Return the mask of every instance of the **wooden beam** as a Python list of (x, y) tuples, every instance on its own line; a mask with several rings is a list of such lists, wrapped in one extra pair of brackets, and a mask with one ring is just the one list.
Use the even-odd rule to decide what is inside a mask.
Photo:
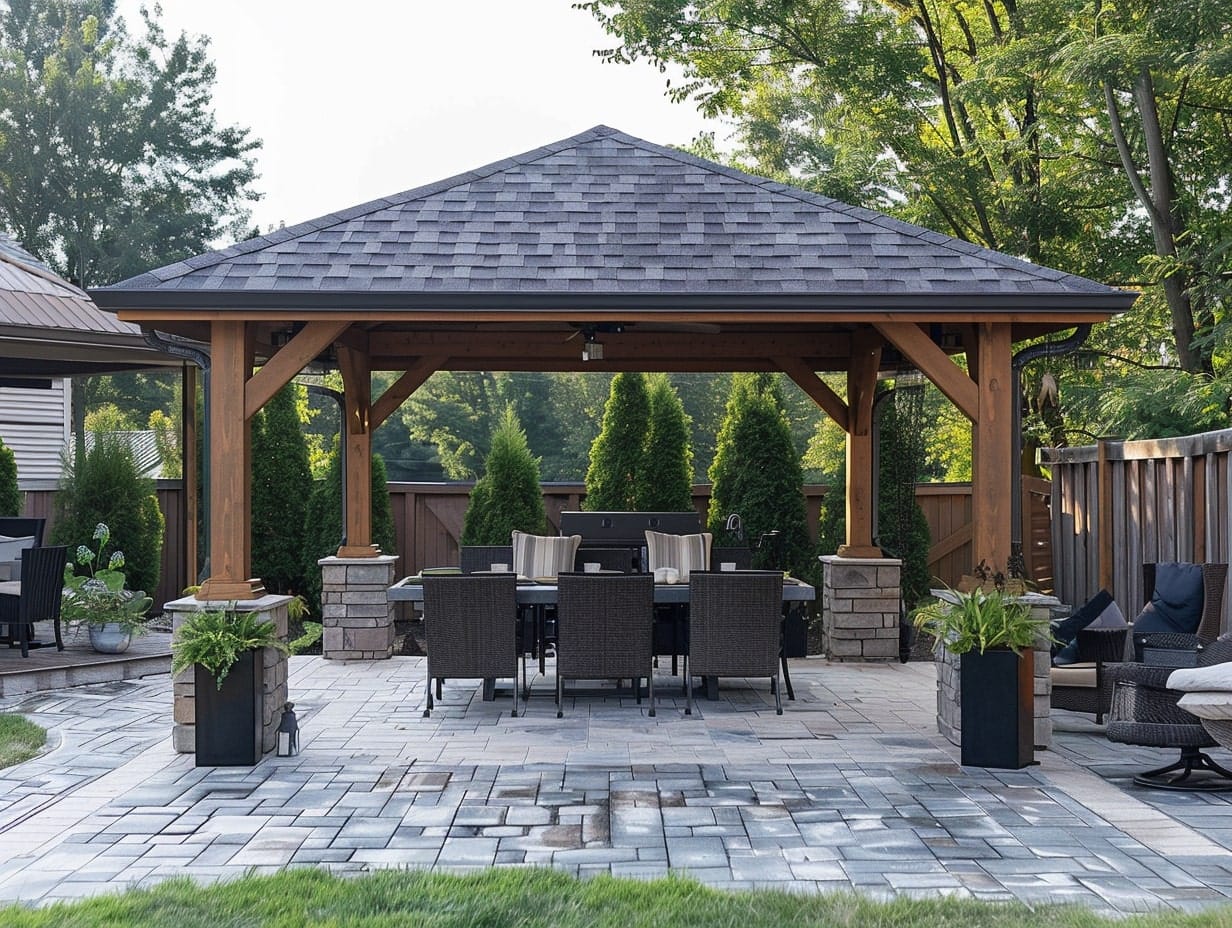
[(263, 594), (259, 579), (250, 578), (250, 470), (248, 466), (250, 447), (250, 423), (244, 412), (245, 383), (251, 368), (248, 358), (248, 340), (245, 322), (228, 320), (213, 323), (211, 327), (210, 440), (208, 451), (210, 466), (210, 575), (196, 595), (199, 600), (252, 599)]
[(862, 329), (854, 336), (847, 381), (849, 425), (846, 442), (846, 543), (840, 546), (836, 554), (841, 557), (882, 557), (882, 552), (873, 542), (876, 514), (873, 510), (874, 456), (872, 443), (873, 431), (872, 427), (873, 407), (883, 342), (871, 329)]
[(973, 522), (973, 559), (975, 564), (982, 560), (995, 570), (1005, 570), (1010, 556), (1012, 494), (1019, 490), (1013, 485), (1012, 434), (1015, 397), (1013, 392), (1011, 330), (1008, 324), (986, 323), (978, 326), (978, 411), (973, 428), (973, 478), (972, 482)]
[(928, 336), (918, 325), (908, 322), (878, 323), (875, 328), (937, 386), (966, 417), (974, 421), (978, 418), (978, 393), (975, 382), (939, 347)]
[(393, 383), (371, 404), (369, 420), (371, 429), (375, 430), (413, 393), (434, 373), (438, 370), (445, 359), (439, 356), (420, 357)]
[[(705, 359), (638, 358), (634, 357), (583, 362), (579, 353), (577, 357), (557, 357), (545, 359), (529, 355), (507, 355), (465, 358), (446, 357), (439, 369), (450, 371), (547, 371), (589, 373), (610, 373), (624, 371), (649, 372), (781, 372), (778, 364), (771, 359), (727, 356)], [(405, 357), (381, 354), (372, 357), (372, 370), (377, 371), (404, 371), (407, 362)], [(835, 362), (836, 369), (845, 369), (845, 358), (842, 364)], [(823, 363), (814, 369), (827, 369)], [(817, 364), (814, 358), (810, 363)]]
[(810, 365), (803, 358), (786, 357), (777, 359), (778, 366), (844, 431), (849, 431), (849, 411), (845, 402), (823, 381), (818, 377)]
[(244, 395), (244, 416), (249, 419), (268, 402), (277, 392), (344, 332), (351, 323), (339, 321), (310, 322), (259, 369), (246, 384)]
[(344, 434), (346, 453), (346, 507), (345, 543), (339, 550), (338, 557), (369, 557), (380, 553), (371, 543), (371, 370), (368, 355), (344, 344), (338, 347), (338, 360), (343, 379), (346, 423)]
[(1097, 528), (1098, 574), (1101, 588), (1110, 591), (1114, 588), (1113, 570), (1114, 566), (1113, 489), (1113, 469), (1109, 452), (1111, 439), (1101, 437), (1097, 441), (1097, 487), (1098, 499)]

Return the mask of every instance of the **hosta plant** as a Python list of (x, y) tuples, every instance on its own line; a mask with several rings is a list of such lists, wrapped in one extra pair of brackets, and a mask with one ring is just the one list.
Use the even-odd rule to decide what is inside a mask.
[(270, 647), (286, 653), (287, 645), (278, 638), (276, 627), (272, 621), (262, 621), (257, 612), (239, 612), (233, 607), (201, 610), (190, 615), (176, 631), (172, 643), (172, 673), (177, 674), (196, 664), (201, 665), (214, 677), (218, 688), (242, 654), (255, 649)]
[(141, 633), (145, 631), (152, 600), (144, 591), (127, 590), (124, 553), (119, 550), (107, 551), (111, 541), (110, 531), (106, 523), (98, 523), (93, 534), (96, 549), (84, 544), (77, 547), (74, 562), (66, 563), (63, 586), (61, 614), (64, 621), (77, 627), (115, 623), (130, 632)]

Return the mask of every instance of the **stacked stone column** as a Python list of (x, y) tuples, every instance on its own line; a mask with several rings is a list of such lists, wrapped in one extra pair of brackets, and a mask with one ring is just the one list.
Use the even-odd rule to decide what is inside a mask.
[(327, 557), (317, 561), (322, 570), (322, 591), (323, 655), (326, 659), (343, 660), (387, 659), (392, 657), (394, 640), (394, 605), (388, 600), (387, 590), (395, 581), (395, 555), (381, 555), (376, 557), (358, 558)]
[(823, 556), (822, 620), (823, 624), (823, 650), (829, 659), (837, 661), (888, 661), (897, 659), (899, 652), (899, 627), (901, 559), (843, 558), (835, 556)]
[[(191, 614), (201, 611), (220, 609), (236, 612), (256, 612), (261, 620), (274, 622), (279, 640), (286, 642), (288, 632), (288, 607), (291, 597), (283, 595), (268, 595), (252, 600), (228, 601), (204, 601), (186, 597), (167, 603), (163, 609), (172, 615), (173, 630), (177, 630)], [(263, 725), (262, 750), (267, 753), (276, 747), (277, 731), (288, 696), (288, 663), (286, 654), (274, 648), (265, 648), (263, 655)], [(194, 671), (190, 666), (173, 679), (173, 718), (172, 741), (174, 750), (180, 753), (195, 753), (195, 694)]]

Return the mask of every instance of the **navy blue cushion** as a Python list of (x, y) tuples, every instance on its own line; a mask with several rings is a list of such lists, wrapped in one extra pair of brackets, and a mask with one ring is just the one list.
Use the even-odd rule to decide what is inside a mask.
[(1060, 657), (1069, 645), (1073, 644), (1072, 652), (1074, 656), (1064, 663), (1072, 663), (1076, 660), (1077, 648), (1076, 638), (1078, 631), (1085, 628), (1098, 618), (1113, 602), (1113, 596), (1106, 590), (1101, 590), (1096, 595), (1067, 618), (1052, 627), (1053, 642), (1052, 647), (1053, 663), (1060, 663)]
[(1151, 599), (1134, 622), (1134, 634), (1180, 633), (1191, 634), (1195, 633), (1200, 623), (1204, 599), (1202, 565), (1184, 563), (1161, 563), (1156, 566), (1155, 586)]
[(1052, 659), (1053, 666), (1063, 666), (1073, 664), (1078, 662), (1079, 654), (1079, 643), (1076, 637), (1074, 639), (1054, 653)]

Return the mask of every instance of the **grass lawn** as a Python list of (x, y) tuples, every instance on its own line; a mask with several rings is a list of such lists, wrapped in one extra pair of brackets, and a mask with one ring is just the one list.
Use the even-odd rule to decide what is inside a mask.
[(817, 925), (862, 928), (983, 928), (987, 926), (1116, 926), (1185, 928), (1232, 925), (1232, 907), (1197, 915), (1160, 914), (1115, 920), (1103, 919), (1080, 907), (1029, 909), (1025, 906), (946, 900), (902, 900), (881, 904), (848, 894), (808, 896), (774, 892), (721, 893), (679, 877), (649, 883), (601, 877), (584, 881), (544, 869), (495, 869), (471, 876), (432, 875), (423, 871), (381, 871), (361, 878), (343, 879), (309, 868), (267, 877), (254, 877), (204, 889), (179, 879), (156, 887), (41, 909), (0, 908), (0, 926), (56, 926), (60, 928), (171, 926), (178, 928), (291, 928), (295, 926), (420, 926), (470, 928), (556, 926), (570, 928), (655, 928), (660, 925), (705, 928), (785, 928)]
[(0, 713), (0, 768), (8, 767), (22, 762), (36, 755), (46, 742), (46, 731), (19, 715)]

